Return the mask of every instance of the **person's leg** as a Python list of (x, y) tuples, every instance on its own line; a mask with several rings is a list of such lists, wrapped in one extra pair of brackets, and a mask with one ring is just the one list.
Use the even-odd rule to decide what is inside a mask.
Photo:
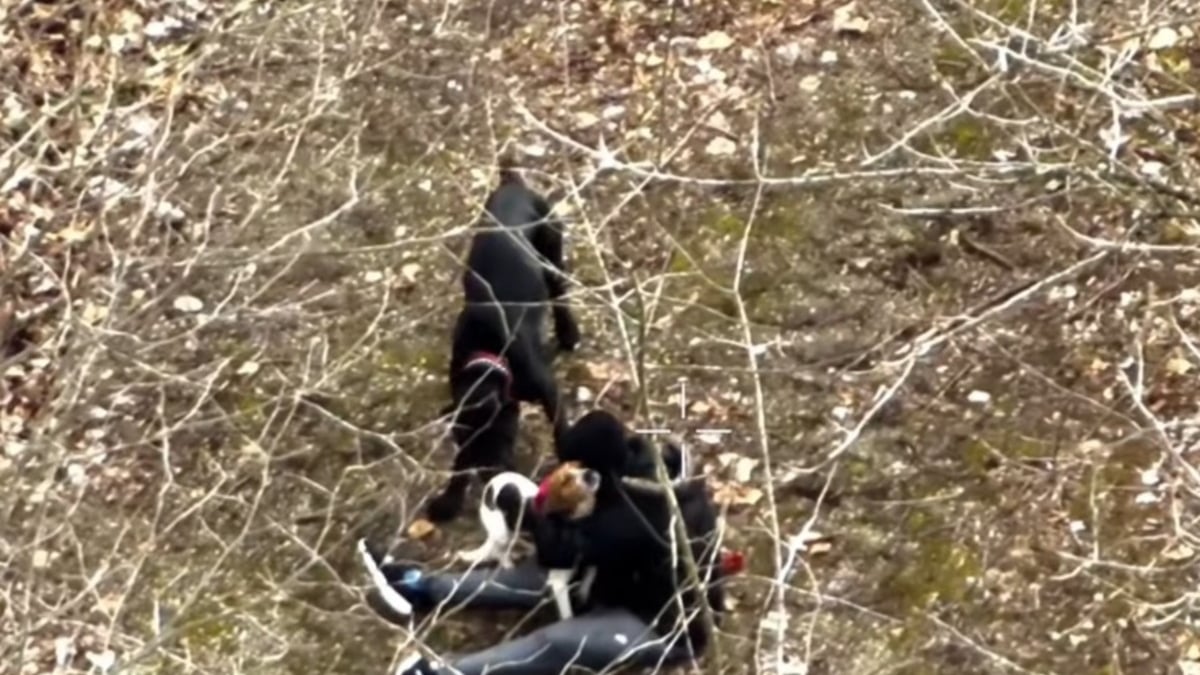
[(533, 561), (528, 561), (511, 568), (478, 568), (461, 573), (432, 574), (425, 578), (425, 588), (432, 603), (447, 607), (469, 607), (473, 609), (529, 609), (537, 606), (545, 597), (547, 573)]
[(476, 568), (460, 573), (426, 573), (418, 566), (393, 562), (368, 548), (364, 542), (359, 543), (361, 557), (374, 586), (366, 597), (367, 604), (385, 619), (404, 626), (414, 611), (425, 612), (440, 608), (444, 610), (469, 607), (473, 609), (530, 609), (536, 607), (545, 597), (547, 573), (532, 560), (511, 568)]
[(646, 666), (669, 666), (691, 658), (686, 649), (658, 636), (652, 628), (632, 613), (619, 609), (600, 609), (591, 613), (549, 625), (520, 638), (477, 652), (447, 659), (445, 663), (434, 663), (422, 658), (412, 658), (401, 664), (395, 675), (558, 675), (571, 666), (599, 672), (623, 662)]

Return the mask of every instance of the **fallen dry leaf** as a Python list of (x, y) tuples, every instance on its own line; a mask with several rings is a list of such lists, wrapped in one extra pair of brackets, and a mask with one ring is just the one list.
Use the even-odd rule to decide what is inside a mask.
[(833, 30), (837, 33), (842, 33), (860, 35), (865, 34), (869, 28), (869, 21), (859, 13), (855, 2), (851, 2), (836, 9), (833, 14), (832, 21)]
[(1173, 27), (1165, 26), (1156, 31), (1151, 37), (1147, 43), (1147, 48), (1154, 51), (1157, 51), (1174, 47), (1179, 42), (1179, 34)]
[(757, 488), (731, 483), (727, 483), (720, 486), (713, 494), (713, 498), (716, 503), (723, 506), (754, 506), (763, 498), (763, 492)]
[(87, 241), (91, 235), (92, 228), (90, 223), (71, 225), (53, 234), (57, 239), (65, 243), (70, 244)]
[(116, 661), (116, 654), (111, 650), (106, 650), (102, 652), (86, 652), (85, 657), (91, 665), (102, 673), (106, 673), (111, 670)]
[(734, 471), (734, 479), (741, 483), (745, 483), (749, 481), (755, 468), (759, 465), (759, 460), (754, 458), (746, 457), (740, 457), (736, 463)]
[(594, 361), (590, 362), (584, 362), (583, 366), (586, 370), (589, 377), (596, 380), (607, 381), (626, 381), (628, 378), (624, 368), (619, 362), (613, 362)]
[(808, 548), (808, 553), (811, 555), (820, 555), (828, 553), (832, 550), (832, 544), (828, 541), (818, 541), (811, 544)]
[(1191, 558), (1195, 555), (1195, 551), (1190, 547), (1185, 544), (1179, 544), (1164, 551), (1163, 556), (1166, 560), (1179, 561)]
[(574, 120), (575, 124), (578, 129), (588, 129), (596, 124), (601, 120), (598, 116), (590, 112), (584, 111), (576, 114)]
[(709, 117), (706, 124), (710, 128), (725, 133), (731, 133), (731, 126), (726, 116), (718, 110)]
[(1200, 641), (1192, 641), (1185, 653), (1186, 658), (1190, 660), (1200, 660)]
[(108, 307), (89, 302), (84, 305), (81, 315), (82, 320), (87, 324), (93, 326), (98, 325), (106, 319), (108, 315)]
[(424, 538), (436, 531), (436, 526), (431, 522), (425, 519), (417, 519), (411, 523), (407, 531), (409, 538), (419, 540)]
[(717, 51), (724, 50), (733, 45), (734, 41), (728, 34), (722, 31), (712, 31), (699, 39), (696, 44), (697, 48), (703, 51)]
[(1194, 367), (1192, 363), (1187, 359), (1176, 356), (1169, 359), (1166, 363), (1165, 368), (1169, 373), (1177, 375), (1185, 375), (1191, 371)]
[(416, 263), (406, 263), (401, 267), (400, 272), (401, 276), (409, 283), (415, 283), (417, 276), (421, 270), (421, 266)]
[(712, 139), (705, 148), (705, 153), (710, 156), (728, 156), (733, 154), (737, 149), (737, 145), (731, 140), (723, 136)]

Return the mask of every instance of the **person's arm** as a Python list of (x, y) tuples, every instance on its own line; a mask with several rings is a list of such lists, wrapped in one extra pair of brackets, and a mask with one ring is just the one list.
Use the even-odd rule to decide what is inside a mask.
[(532, 534), (540, 566), (551, 568), (569, 568), (580, 564), (588, 566), (626, 566), (649, 559), (660, 559), (670, 555), (670, 537), (665, 499), (656, 495), (636, 495), (621, 491), (610, 492), (604, 502), (597, 504), (595, 511), (586, 518), (572, 521), (558, 516), (547, 516), (536, 513), (516, 489), (504, 488), (496, 497), (497, 506), (505, 513), (506, 521), (515, 522), (520, 515), (522, 528)]
[(509, 529), (515, 531), (517, 527), (531, 535), (534, 541), (539, 565), (545, 568), (562, 569), (574, 567), (582, 556), (582, 549), (578, 525), (559, 517), (540, 514), (533, 508), (531, 499), (526, 499), (516, 487), (510, 485), (500, 490), (496, 497), (496, 506), (503, 513)]
[(661, 450), (656, 450), (655, 446), (649, 440), (642, 436), (635, 434), (626, 439), (629, 450), (629, 458), (624, 475), (656, 481), (657, 475), (653, 452), (660, 452), (670, 480), (675, 481), (685, 478), (688, 471), (687, 458), (682, 448), (669, 440), (662, 444)]
[(601, 510), (599, 506), (593, 515), (581, 522), (582, 535), (580, 557), (583, 564), (598, 566), (638, 567), (664, 559), (669, 556), (670, 546), (667, 512), (662, 497), (625, 494), (612, 495), (614, 501)]

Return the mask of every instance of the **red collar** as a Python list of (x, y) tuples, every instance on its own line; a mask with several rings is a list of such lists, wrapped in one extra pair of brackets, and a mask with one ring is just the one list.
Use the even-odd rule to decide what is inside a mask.
[(471, 354), (462, 369), (464, 371), (474, 366), (478, 366), (482, 365), (500, 372), (505, 377), (505, 393), (508, 398), (512, 399), (512, 374), (508, 362), (504, 357), (488, 352), (479, 351)]

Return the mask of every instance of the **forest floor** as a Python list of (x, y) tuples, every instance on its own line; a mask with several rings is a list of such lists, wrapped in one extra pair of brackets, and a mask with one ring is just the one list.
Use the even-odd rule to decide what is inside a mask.
[[(419, 505), (445, 477), (452, 451), (437, 411), (448, 402), (445, 372), (465, 241), (504, 152), (522, 159), (532, 184), (561, 196), (583, 345), (555, 364), (576, 416), (594, 404), (618, 411), (634, 426), (665, 426), (692, 445), (724, 510), (731, 544), (748, 552), (751, 567), (731, 586), (735, 607), (705, 668), (720, 673), (1060, 673), (1072, 675), (1200, 673), (1200, 39), (1200, 7), (1181, 1), (1154, 4), (1019, 0), (719, 2), (413, 0), (19, 2), (0, 9), (0, 481), (0, 660), (17, 673), (381, 673), (414, 643), (362, 605), (363, 577), (352, 543), (367, 535), (438, 568), (481, 537), (471, 511), (444, 531), (418, 521)], [(473, 649), (547, 619), (457, 614), (421, 624), (419, 641), (438, 652)], [(530, 470), (551, 450), (544, 416), (532, 406), (524, 413), (520, 457)]]

